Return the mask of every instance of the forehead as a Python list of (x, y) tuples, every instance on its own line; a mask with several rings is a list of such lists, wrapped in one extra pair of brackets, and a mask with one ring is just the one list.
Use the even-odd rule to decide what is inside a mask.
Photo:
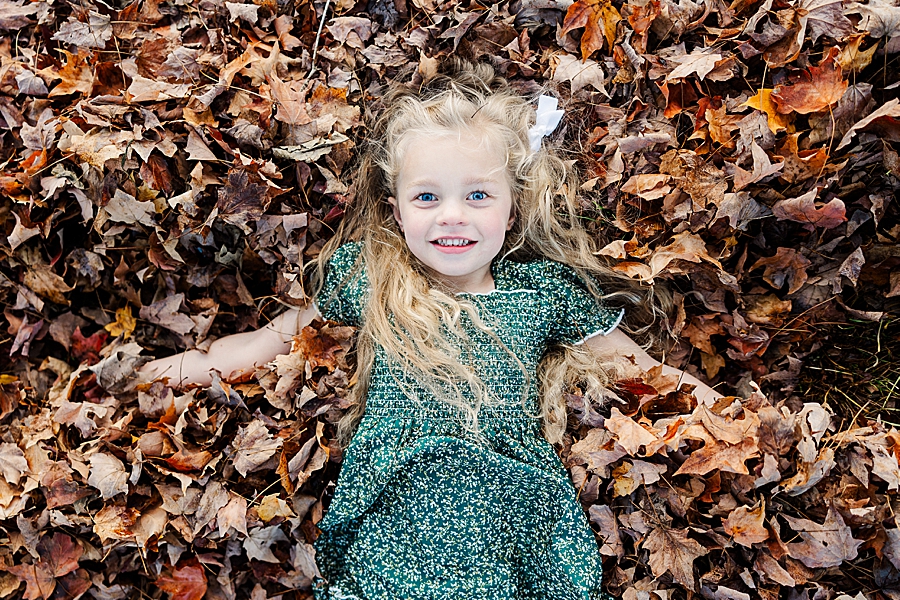
[(498, 141), (489, 136), (463, 131), (445, 131), (437, 133), (410, 133), (402, 139), (398, 147), (399, 153), (398, 171), (396, 177), (397, 185), (409, 185), (419, 180), (428, 180), (436, 176), (481, 180), (495, 179), (506, 183), (511, 175), (507, 151)]

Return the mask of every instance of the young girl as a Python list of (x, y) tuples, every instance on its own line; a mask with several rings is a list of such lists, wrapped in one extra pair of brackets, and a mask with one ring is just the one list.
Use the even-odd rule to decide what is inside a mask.
[[(338, 484), (315, 543), (321, 578), (315, 582), (315, 597), (381, 600), (455, 598), (560, 600), (601, 598), (601, 562), (596, 541), (562, 463), (551, 445), (561, 440), (567, 420), (561, 390), (574, 371), (598, 385), (607, 382), (598, 357), (630, 357), (643, 370), (660, 364), (617, 328), (624, 312), (607, 304), (610, 298), (636, 299), (629, 285), (597, 259), (598, 243), (582, 228), (574, 195), (578, 185), (566, 163), (542, 144), (532, 103), (516, 94), (489, 66), (453, 61), (444, 65), (440, 74), (413, 91), (397, 85), (383, 99), (384, 108), (362, 149), (355, 196), (335, 237), (323, 247), (314, 275), (315, 301), (306, 310), (289, 310), (260, 330), (219, 339), (206, 354), (194, 351), (148, 363), (142, 371), (153, 377), (167, 376), (176, 381), (208, 383), (213, 367), (226, 375), (268, 361), (289, 350), (291, 337), (317, 316), (358, 327), (358, 385), (353, 388), (355, 404), (339, 424), (338, 437), (347, 447)], [(716, 399), (720, 394), (675, 368), (662, 369), (695, 386), (700, 401)], [(603, 277), (609, 295), (602, 295), (593, 277)], [(551, 346), (566, 351), (547, 359)]]

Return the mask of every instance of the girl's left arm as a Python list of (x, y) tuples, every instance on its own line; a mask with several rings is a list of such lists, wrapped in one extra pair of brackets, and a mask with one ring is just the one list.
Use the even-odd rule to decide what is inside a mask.
[[(607, 335), (596, 335), (587, 339), (584, 343), (591, 348), (603, 354), (610, 355), (615, 354), (623, 358), (632, 356), (637, 366), (645, 371), (660, 365), (661, 363), (649, 355), (636, 343), (617, 327)], [(724, 396), (723, 395), (684, 371), (664, 364), (661, 371), (665, 375), (677, 375), (680, 383), (687, 383), (697, 386), (693, 393), (700, 403), (710, 403)]]

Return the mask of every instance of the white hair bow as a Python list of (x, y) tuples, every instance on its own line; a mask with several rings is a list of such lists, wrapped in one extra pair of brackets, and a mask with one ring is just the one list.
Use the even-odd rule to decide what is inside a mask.
[(556, 129), (564, 114), (564, 110), (557, 110), (558, 102), (557, 98), (546, 95), (541, 95), (538, 101), (538, 107), (536, 111), (536, 122), (534, 126), (529, 129), (529, 139), (531, 150), (536, 152), (540, 149), (542, 140), (546, 136), (550, 134)]

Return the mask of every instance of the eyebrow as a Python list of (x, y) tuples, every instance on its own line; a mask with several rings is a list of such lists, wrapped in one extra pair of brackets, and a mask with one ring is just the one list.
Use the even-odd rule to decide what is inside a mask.
[[(493, 184), (501, 183), (499, 179), (491, 177), (476, 177), (472, 178), (469, 178), (463, 181), (463, 185), (467, 186), (494, 183)], [(430, 187), (437, 185), (435, 181), (428, 179), (412, 181), (408, 186), (409, 188)]]

